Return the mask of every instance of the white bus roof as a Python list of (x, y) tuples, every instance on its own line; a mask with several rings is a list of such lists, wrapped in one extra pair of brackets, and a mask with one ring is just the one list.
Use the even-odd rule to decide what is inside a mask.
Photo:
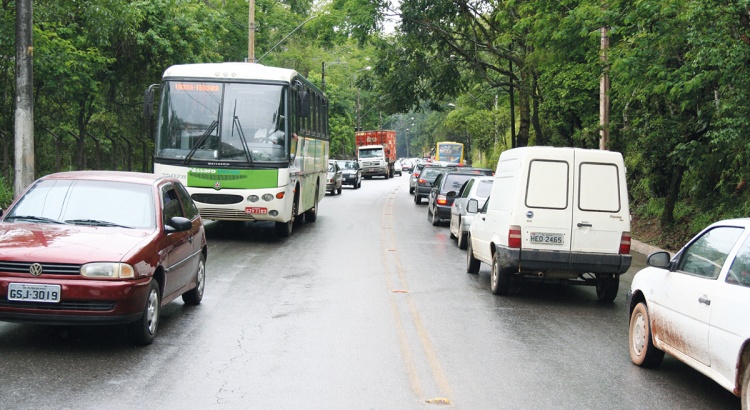
[(196, 78), (214, 80), (250, 80), (273, 81), (280, 81), (288, 83), (294, 79), (297, 74), (296, 70), (266, 66), (254, 63), (227, 62), (225, 63), (207, 63), (174, 65), (166, 69), (163, 75), (163, 79), (175, 78)]

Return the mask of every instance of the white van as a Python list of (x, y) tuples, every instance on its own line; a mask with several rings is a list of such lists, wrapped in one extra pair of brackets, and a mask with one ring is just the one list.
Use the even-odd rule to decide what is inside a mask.
[(530, 279), (596, 286), (598, 299), (611, 302), (616, 297), (619, 286), (619, 275), (627, 271), (631, 263), (630, 246), (630, 214), (623, 158), (619, 152), (573, 148), (538, 147), (524, 147), (507, 150), (499, 158), (491, 195), (481, 210), (477, 210), (477, 201), (467, 204), (468, 212), (478, 212), (469, 230), (467, 256), (467, 273), (478, 273), (481, 261), (491, 266), (491, 290), (496, 295), (507, 295), (512, 279)]

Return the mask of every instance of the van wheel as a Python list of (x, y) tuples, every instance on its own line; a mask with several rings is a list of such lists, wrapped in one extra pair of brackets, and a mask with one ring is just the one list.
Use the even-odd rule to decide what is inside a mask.
[(470, 238), (467, 238), (468, 245), (467, 246), (467, 273), (474, 274), (479, 273), (480, 263), (482, 263), (473, 256), (473, 251)]
[(494, 295), (499, 295), (503, 296), (508, 294), (511, 279), (510, 270), (501, 266), (499, 260), (498, 251), (493, 256), (493, 260), (491, 274), (491, 290)]
[(619, 275), (603, 274), (597, 274), (596, 281), (596, 290), (599, 301), (606, 302), (612, 302), (616, 298), (619, 288)]
[[(633, 363), (639, 366), (650, 368), (657, 367), (662, 361), (665, 353), (654, 346), (652, 337), (648, 310), (644, 302), (640, 302), (635, 307), (631, 315), (629, 329), (628, 341), (630, 356)], [(745, 397), (743, 390), (743, 402)]]

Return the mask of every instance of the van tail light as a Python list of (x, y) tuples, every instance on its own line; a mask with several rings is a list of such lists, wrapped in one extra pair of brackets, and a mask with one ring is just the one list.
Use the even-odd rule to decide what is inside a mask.
[(508, 248), (516, 248), (521, 249), (521, 227), (516, 225), (512, 225), (509, 227), (508, 240)]
[(631, 236), (630, 232), (623, 232), (621, 236), (621, 239), (619, 249), (619, 254), (630, 254), (631, 242)]
[(447, 199), (445, 195), (438, 195), (436, 199), (436, 203), (439, 205), (447, 205)]

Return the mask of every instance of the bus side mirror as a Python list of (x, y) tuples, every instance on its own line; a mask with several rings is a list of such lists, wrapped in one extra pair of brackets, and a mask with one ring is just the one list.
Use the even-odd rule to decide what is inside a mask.
[(159, 84), (152, 84), (145, 90), (144, 94), (144, 98), (143, 113), (145, 117), (149, 118), (153, 115), (155, 89), (159, 88)]

